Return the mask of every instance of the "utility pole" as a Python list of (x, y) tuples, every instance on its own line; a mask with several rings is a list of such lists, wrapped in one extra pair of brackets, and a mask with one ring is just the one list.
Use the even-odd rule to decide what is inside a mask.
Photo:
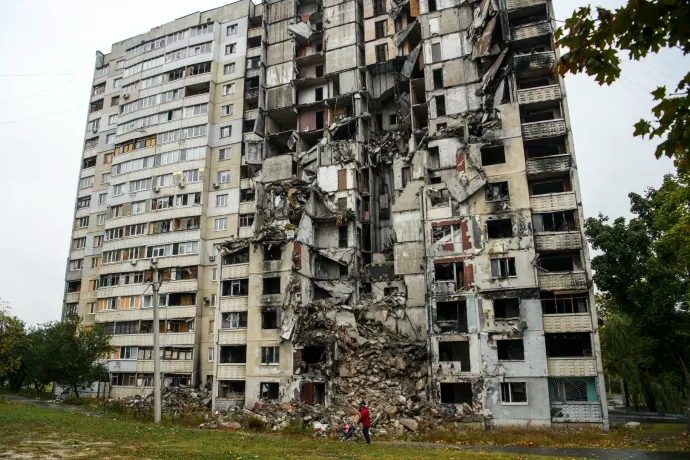
[(153, 273), (153, 321), (154, 361), (154, 423), (161, 423), (161, 391), (160, 368), (159, 324), (159, 275), (157, 267), (157, 259), (152, 259), (151, 266)]

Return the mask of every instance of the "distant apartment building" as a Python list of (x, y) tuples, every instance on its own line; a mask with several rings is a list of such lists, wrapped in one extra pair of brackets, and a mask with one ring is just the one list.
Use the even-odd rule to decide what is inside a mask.
[[(186, 16), (113, 45), (109, 54), (97, 53), (67, 270), (63, 315), (79, 315), (87, 326), (103, 327), (112, 337), (114, 352), (107, 357), (113, 398), (151, 392), (153, 381), (153, 327), (159, 327), (164, 385), (209, 385), (217, 409), (269, 399), (328, 405), (335, 393), (338, 355), (331, 333), (355, 320), (353, 309), (397, 332), (428, 343), (428, 400), (494, 424), (607, 423), (603, 374), (583, 214), (564, 84), (550, 69), (559, 55), (553, 46), (554, 16), (550, 0), (281, 0), (257, 4), (242, 0), (218, 8)], [(152, 325), (152, 259), (161, 274), (159, 325)], [(328, 324), (315, 321), (317, 311), (328, 314)]]

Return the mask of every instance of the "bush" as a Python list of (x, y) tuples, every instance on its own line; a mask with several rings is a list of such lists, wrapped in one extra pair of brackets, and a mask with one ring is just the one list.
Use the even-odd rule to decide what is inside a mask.
[(247, 427), (252, 430), (259, 431), (264, 429), (266, 424), (264, 420), (260, 417), (255, 415), (251, 415), (253, 416), (248, 417), (246, 421)]

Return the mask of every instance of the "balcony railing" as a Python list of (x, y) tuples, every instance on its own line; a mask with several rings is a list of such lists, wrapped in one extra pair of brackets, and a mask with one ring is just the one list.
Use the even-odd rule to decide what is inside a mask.
[(589, 357), (576, 357), (574, 358), (547, 358), (548, 377), (573, 376), (581, 377), (588, 376), (597, 376), (595, 358)]
[(245, 99), (254, 99), (258, 98), (259, 94), (259, 89), (258, 87), (256, 88), (245, 89)]
[(433, 295), (447, 295), (454, 294), (458, 290), (462, 288), (462, 286), (458, 286), (455, 281), (435, 281), (433, 285)]
[(539, 213), (555, 211), (573, 210), (577, 208), (577, 200), (574, 192), (564, 192), (559, 193), (531, 196), (530, 199), (530, 207), (534, 213)]
[(551, 85), (547, 86), (525, 89), (518, 90), (517, 94), (519, 104), (522, 105), (543, 102), (561, 99), (561, 90), (559, 85)]
[(582, 238), (580, 232), (562, 232), (564, 233), (542, 234), (535, 234), (535, 244), (537, 252), (538, 251), (574, 250), (582, 248)]
[(524, 25), (517, 27), (511, 28), (511, 36), (513, 40), (522, 40), (546, 35), (550, 35), (552, 32), (551, 24), (547, 21), (543, 21)]
[(543, 316), (544, 328), (544, 333), (573, 332), (588, 332), (592, 330), (592, 321), (589, 313), (579, 313), (575, 314), (549, 314)]
[(550, 69), (553, 65), (555, 61), (555, 55), (553, 51), (546, 51), (544, 52), (539, 52), (517, 55), (514, 57), (515, 67), (515, 71), (522, 71), (546, 69)]
[(541, 290), (550, 291), (587, 290), (588, 286), (585, 272), (569, 272), (565, 273), (539, 273), (539, 285)]
[(531, 158), (526, 160), (526, 171), (528, 176), (556, 173), (568, 172), (571, 166), (571, 156), (568, 154), (564, 154), (560, 155), (556, 155), (547, 157)]
[(258, 110), (259, 109), (253, 109), (251, 110), (245, 110), (244, 113), (244, 119), (247, 120), (253, 120), (257, 118)]
[(507, 0), (506, 5), (508, 10), (513, 10), (533, 6), (541, 5), (546, 3), (546, 0)]
[(534, 139), (560, 136), (566, 134), (567, 132), (566, 124), (564, 119), (553, 119), (555, 120), (550, 120), (526, 123), (522, 123), (523, 137), (526, 139)]

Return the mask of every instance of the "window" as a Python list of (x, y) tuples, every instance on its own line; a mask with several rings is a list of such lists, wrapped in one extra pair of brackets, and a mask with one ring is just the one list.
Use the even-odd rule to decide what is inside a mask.
[(145, 212), (146, 210), (146, 202), (144, 201), (138, 201), (136, 202), (132, 202), (131, 211), (132, 214), (140, 214)]
[(223, 231), (227, 230), (227, 218), (219, 218), (214, 220), (214, 231)]
[(111, 373), (111, 386), (136, 386), (136, 373)]
[(214, 354), (215, 348), (211, 347), (209, 347), (207, 351), (207, 361), (209, 362), (213, 362), (214, 360)]
[(122, 78), (115, 78), (113, 81), (113, 88), (117, 88), (121, 86), (122, 82)]
[(588, 296), (586, 292), (575, 294), (557, 294), (553, 292), (542, 291), (540, 294), (542, 309), (544, 314), (565, 314), (588, 313)]
[(375, 52), (376, 62), (380, 63), (382, 62), (386, 62), (387, 58), (387, 44), (381, 44), (375, 46)]
[(190, 47), (189, 50), (188, 56), (194, 56), (207, 53), (210, 53), (212, 49), (212, 42), (208, 42), (206, 43), (200, 44)]
[(119, 101), (120, 97), (118, 96), (113, 96), (111, 99), (111, 106), (115, 106), (119, 105)]
[(506, 163), (505, 154), (505, 148), (502, 144), (501, 146), (487, 147), (481, 149), (481, 158), (482, 166), (494, 165), (498, 164), (502, 164)]
[(96, 119), (87, 123), (87, 131), (91, 131), (94, 133), (98, 132), (100, 124), (100, 119)]
[(444, 116), (446, 115), (445, 96), (435, 96), (436, 112), (436, 116), (439, 117)]
[(105, 100), (102, 99), (95, 101), (90, 104), (90, 113), (91, 113), (102, 110), (104, 105), (104, 101)]
[(240, 192), (240, 202), (253, 202), (255, 198), (255, 193), (254, 189), (241, 189)]
[(431, 45), (432, 57), (432, 62), (437, 62), (441, 61), (441, 44), (439, 43), (434, 43)]
[(89, 176), (84, 178), (80, 179), (79, 185), (79, 189), (86, 188), (93, 186), (94, 178), (94, 176)]
[(102, 226), (105, 225), (106, 218), (106, 214), (98, 214), (97, 217), (97, 224), (98, 226)]
[(89, 314), (95, 314), (95, 310), (96, 306), (95, 302), (91, 302), (87, 304), (87, 306)]
[(106, 204), (107, 202), (107, 193), (101, 193), (100, 195), (99, 193), (98, 204), (101, 205)]
[(437, 68), (439, 69), (435, 69), (432, 71), (433, 77), (434, 89), (440, 89), (444, 87), (443, 70), (443, 68)]
[(261, 329), (278, 329), (278, 316), (276, 308), (263, 308), (261, 314)]
[(537, 195), (568, 192), (571, 191), (570, 181), (568, 177), (561, 178), (557, 178), (540, 181), (530, 182), (530, 189), (531, 195)]
[(220, 149), (219, 150), (219, 161), (228, 160), (230, 159), (231, 153), (231, 148), (222, 148)]
[(451, 362), (460, 363), (460, 372), (469, 372), (471, 369), (470, 358), (469, 341), (465, 340), (465, 341), (438, 341), (439, 361), (444, 362)]
[(487, 228), (487, 234), (489, 239), (511, 238), (514, 236), (512, 224), (512, 219), (495, 219), (493, 220), (488, 220), (486, 224)]
[(524, 360), (524, 345), (522, 339), (513, 339), (511, 340), (497, 340), (497, 351), (499, 360), (515, 360), (520, 361)]
[(150, 178), (146, 178), (148, 179), (142, 179), (130, 182), (130, 193), (151, 189), (152, 183), (152, 179)]
[(442, 404), (468, 404), (471, 408), (473, 404), (473, 393), (471, 383), (440, 383), (440, 399)]
[(234, 94), (235, 90), (235, 84), (233, 83), (229, 84), (227, 84), (223, 86), (223, 95), (227, 95)]
[(317, 65), (315, 68), (316, 77), (323, 77), (324, 73), (324, 66), (322, 65)]
[(461, 333), (468, 332), (467, 310), (465, 300), (459, 301), (436, 302), (436, 324), (440, 329), (442, 333)]
[(189, 183), (196, 182), (200, 181), (200, 176), (198, 168), (193, 170), (187, 170), (183, 171), (181, 180), (185, 183)]
[(235, 53), (236, 51), (237, 45), (236, 43), (232, 43), (225, 46), (225, 55), (229, 55)]
[(344, 248), (348, 247), (348, 228), (347, 224), (338, 227), (338, 244), (340, 248)]
[(88, 226), (89, 218), (88, 216), (84, 216), (86, 217), (77, 218), (76, 221), (76, 228), (84, 228)]
[(234, 73), (236, 68), (236, 63), (231, 63), (229, 64), (225, 64), (223, 68), (223, 73), (227, 75), (228, 74)]
[(502, 403), (508, 404), (527, 403), (526, 382), (502, 382), (501, 385), (501, 399)]
[(323, 100), (323, 88), (321, 87), (319, 88), (315, 88), (315, 99), (316, 101), (320, 101)]
[(110, 173), (103, 173), (101, 177), (101, 184), (109, 184), (111, 176)]
[(519, 309), (520, 302), (520, 298), (497, 298), (493, 300), (494, 311), (494, 315), (496, 319), (502, 319), (519, 318), (520, 314), (520, 307)]
[(228, 36), (237, 34), (238, 30), (238, 25), (236, 24), (232, 24), (227, 26), (227, 30), (226, 35)]
[(210, 300), (210, 305), (211, 307), (215, 307), (216, 305), (217, 296), (216, 294), (212, 294)]
[(275, 382), (260, 382), (260, 398), (268, 400), (279, 400), (279, 383)]
[(222, 106), (222, 116), (229, 116), (233, 115), (233, 104), (228, 104), (230, 105), (226, 105)]
[(112, 162), (112, 158), (113, 154), (111, 153), (105, 153), (103, 157), (103, 163), (104, 165), (113, 163)]
[(96, 235), (98, 236), (94, 236), (94, 240), (93, 245), (94, 248), (101, 247), (103, 246), (104, 236), (102, 235)]
[(119, 217), (123, 215), (123, 206), (121, 205), (117, 205), (110, 207), (110, 218), (114, 218)]
[(234, 280), (226, 280), (222, 282), (222, 286), (221, 293), (222, 296), (239, 296), (243, 297), (248, 295), (248, 279), (238, 279)]
[(118, 60), (116, 63), (116, 70), (118, 70), (123, 69), (125, 64), (125, 60), (124, 59), (122, 60)]
[(246, 312), (235, 312), (223, 313), (222, 316), (221, 329), (247, 329), (247, 317), (248, 313)]
[(95, 79), (99, 78), (108, 74), (108, 70), (109, 66), (107, 65), (100, 67), (95, 69), (94, 79)]
[(279, 347), (261, 347), (261, 364), (279, 364)]
[(509, 200), (509, 191), (508, 182), (496, 182), (487, 184), (485, 191), (485, 200), (491, 202), (500, 201), (504, 201)]
[(570, 333), (549, 333), (545, 334), (546, 350), (547, 357), (554, 357), (558, 358), (567, 357), (588, 357), (592, 356), (592, 345), (589, 331), (580, 333), (568, 332)]
[(223, 194), (221, 195), (217, 195), (216, 198), (216, 207), (224, 207), (228, 206), (228, 194)]
[(209, 23), (191, 28), (190, 31), (190, 36), (192, 37), (209, 33), (213, 32), (213, 24), (214, 23), (210, 22)]
[(549, 377), (549, 396), (551, 403), (557, 403), (566, 404), (572, 402), (597, 402), (599, 399), (597, 390), (596, 377)]
[(90, 202), (91, 196), (87, 196), (85, 197), (79, 198), (77, 201), (77, 206), (76, 204), (77, 209), (79, 209), (86, 208), (90, 206)]
[(263, 286), (262, 293), (265, 295), (276, 294), (280, 294), (281, 290), (280, 281), (280, 277), (267, 277), (263, 279)]
[(246, 364), (246, 345), (235, 345), (233, 346), (221, 346), (220, 349), (219, 363), (236, 364)]
[(126, 184), (118, 184), (113, 186), (113, 195), (115, 196), (119, 196), (124, 194), (125, 193), (124, 188)]
[(127, 346), (123, 347), (120, 347), (119, 359), (124, 360), (136, 360), (137, 358), (137, 347), (135, 346)]
[(219, 171), (217, 174), (217, 182), (220, 184), (228, 183), (230, 180), (230, 171)]
[(114, 144), (115, 142), (116, 134), (108, 134), (106, 137), (106, 141), (105, 139), (106, 144)]
[(91, 259), (91, 267), (92, 269), (96, 269), (100, 268), (101, 264), (101, 257), (95, 257)]
[(78, 249), (85, 248), (86, 244), (86, 237), (83, 237), (79, 238), (75, 238), (73, 241), (73, 249)]
[(212, 271), (212, 281), (217, 281), (218, 277), (218, 272), (217, 268), (213, 268)]
[(208, 104), (204, 103), (186, 107), (184, 109), (184, 118), (187, 118), (197, 116), (204, 115), (208, 113)]
[(254, 215), (252, 214), (241, 214), (239, 218), (239, 226), (242, 227), (250, 227), (253, 225), (254, 219)]
[(401, 169), (401, 173), (402, 187), (404, 188), (411, 180), (411, 168), (409, 167), (404, 167)]
[(249, 262), (249, 252), (248, 248), (245, 248), (224, 256), (223, 259), (223, 265), (227, 265), (244, 264)]
[(572, 231), (578, 229), (576, 222), (574, 211), (565, 211), (563, 212), (558, 212), (539, 214), (533, 214), (532, 218), (533, 228), (535, 233), (542, 232)]
[(231, 136), (231, 130), (232, 126), (225, 126), (220, 128), (220, 138), (226, 138)]
[(491, 274), (493, 279), (499, 279), (511, 277), (516, 276), (515, 258), (499, 258), (495, 259), (491, 259)]
[(382, 15), (386, 13), (386, 1), (384, 0), (374, 0), (374, 16), (378, 16)]

